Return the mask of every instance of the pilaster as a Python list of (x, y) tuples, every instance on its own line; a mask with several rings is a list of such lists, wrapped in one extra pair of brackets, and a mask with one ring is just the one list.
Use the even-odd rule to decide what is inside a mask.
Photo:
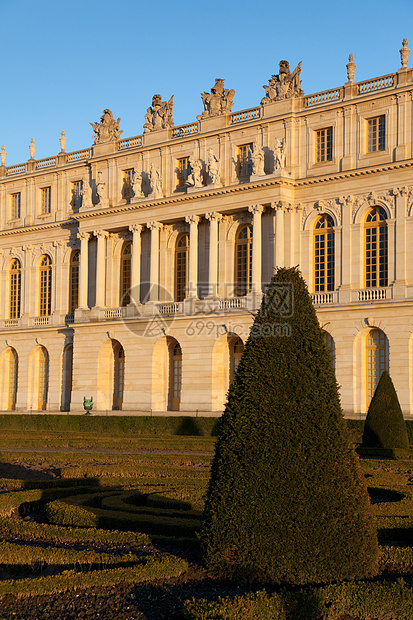
[(196, 215), (186, 215), (185, 220), (190, 226), (189, 256), (188, 284), (187, 299), (198, 299), (198, 225), (200, 218)]

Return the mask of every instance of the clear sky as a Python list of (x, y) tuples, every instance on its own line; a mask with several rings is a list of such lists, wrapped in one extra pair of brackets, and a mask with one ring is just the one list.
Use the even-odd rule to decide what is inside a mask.
[[(336, 0), (301, 0), (282, 2), (274, 0), (202, 0), (144, 0), (0, 0), (1, 96), (0, 145), (5, 144), (8, 155), (6, 166), (28, 160), (30, 138), (34, 136), (37, 147), (36, 159), (53, 156), (60, 150), (59, 139), (62, 128), (66, 131), (67, 152), (87, 148), (93, 143), (93, 131), (89, 123), (98, 122), (104, 108), (111, 109), (115, 118), (121, 117), (122, 138), (141, 134), (146, 110), (154, 93), (160, 93), (165, 101), (174, 94), (174, 125), (194, 122), (203, 109), (200, 92), (209, 91), (217, 77), (224, 78), (226, 88), (236, 89), (233, 111), (257, 106), (265, 93), (262, 87), (273, 73), (278, 73), (279, 60), (289, 60), (291, 71), (302, 60), (301, 80), (304, 93), (309, 94), (341, 85), (347, 80), (346, 69), (349, 52), (356, 56), (356, 82), (396, 71), (401, 67), (399, 51), (403, 38), (407, 38), (413, 51), (413, 0), (360, 0), (356, 2), (340, 2)], [(408, 66), (413, 66), (413, 52)]]

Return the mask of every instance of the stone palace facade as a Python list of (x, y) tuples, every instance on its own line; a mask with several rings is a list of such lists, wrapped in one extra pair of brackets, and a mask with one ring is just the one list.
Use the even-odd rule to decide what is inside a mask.
[(234, 90), (226, 89), (221, 78), (202, 97), (204, 109), (195, 122), (175, 127), (173, 120), (173, 97), (166, 101), (156, 94), (145, 116), (144, 135), (123, 139), (119, 120), (105, 109), (99, 123), (92, 123), (95, 144), (88, 149), (67, 153), (65, 133), (61, 135), (59, 155), (36, 161), (33, 138), (28, 162), (6, 167), (6, 149), (2, 146), (0, 174), (0, 411), (83, 411), (83, 397), (93, 397), (95, 412), (163, 413), (178, 412), (212, 414), (221, 412), (263, 290), (278, 266), (300, 266), (313, 298), (335, 368), (345, 415), (364, 415), (382, 370), (389, 368), (405, 415), (410, 415), (413, 407), (413, 260), (409, 260), (408, 248), (413, 246), (413, 71), (407, 65), (409, 51), (405, 39), (401, 50), (402, 66), (397, 72), (362, 82), (354, 81), (355, 65), (352, 55), (347, 66), (348, 82), (336, 89), (304, 96), (300, 80), (301, 62), (292, 73), (286, 60), (264, 88), (266, 94), (257, 107), (233, 113)]

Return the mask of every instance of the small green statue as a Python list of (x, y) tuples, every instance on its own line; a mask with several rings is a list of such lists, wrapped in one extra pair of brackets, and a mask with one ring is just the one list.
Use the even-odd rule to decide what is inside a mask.
[(93, 407), (93, 397), (90, 397), (90, 399), (88, 399), (85, 397), (84, 396), (83, 405), (83, 406), (86, 412), (85, 415), (91, 415), (91, 413), (90, 412)]

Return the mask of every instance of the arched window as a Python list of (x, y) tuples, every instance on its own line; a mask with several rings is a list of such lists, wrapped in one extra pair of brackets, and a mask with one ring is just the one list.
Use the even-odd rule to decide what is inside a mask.
[(334, 371), (335, 369), (335, 345), (333, 337), (327, 332), (323, 331), (324, 340), (330, 352), (331, 356), (331, 360)]
[(39, 363), (38, 368), (39, 372), (38, 391), (38, 410), (46, 410), (47, 402), (48, 391), (49, 373), (49, 357), (46, 349), (42, 347), (39, 352)]
[(16, 351), (13, 349), (11, 347), (7, 353), (8, 379), (8, 410), (15, 410), (16, 406), (17, 393), (18, 377), (18, 359)]
[(122, 410), (124, 391), (124, 382), (125, 360), (125, 355), (123, 347), (119, 344), (114, 347), (114, 403), (113, 407), (117, 410)]
[(235, 272), (235, 296), (243, 296), (250, 292), (252, 279), (252, 240), (253, 230), (251, 225), (246, 225), (239, 230), (236, 239), (236, 249)]
[(316, 221), (314, 232), (314, 291), (318, 292), (333, 291), (335, 287), (335, 245), (334, 222), (331, 215), (323, 214)]
[(367, 402), (370, 403), (380, 378), (383, 371), (388, 369), (388, 343), (386, 335), (380, 329), (374, 329), (369, 332), (367, 339)]
[(233, 339), (230, 343), (230, 348), (229, 346), (230, 354), (230, 386), (233, 383), (235, 376), (236, 371), (238, 367), (242, 354), (244, 350), (244, 345), (240, 337)]
[(40, 293), (39, 316), (49, 316), (51, 312), (52, 278), (52, 262), (50, 256), (45, 255), (41, 258), (40, 265)]
[(10, 297), (9, 316), (12, 320), (12, 318), (20, 318), (21, 302), (21, 265), (19, 259), (13, 259), (10, 268)]
[(180, 345), (176, 342), (169, 347), (170, 357), (170, 366), (169, 389), (169, 395), (170, 409), (173, 411), (179, 411), (181, 395), (182, 371), (182, 351)]
[(187, 297), (188, 281), (188, 272), (189, 250), (189, 235), (185, 233), (178, 238), (175, 251), (175, 301), (182, 301)]
[(388, 286), (388, 240), (387, 215), (384, 209), (376, 206), (370, 209), (367, 215), (365, 223), (365, 288), (376, 287), (384, 287)]
[(72, 253), (70, 265), (70, 291), (69, 312), (73, 314), (79, 304), (79, 275), (80, 255), (80, 251), (76, 251)]
[(131, 274), (132, 243), (128, 242), (123, 247), (121, 257), (121, 276), (120, 299), (120, 305), (123, 307), (127, 306), (130, 302)]

